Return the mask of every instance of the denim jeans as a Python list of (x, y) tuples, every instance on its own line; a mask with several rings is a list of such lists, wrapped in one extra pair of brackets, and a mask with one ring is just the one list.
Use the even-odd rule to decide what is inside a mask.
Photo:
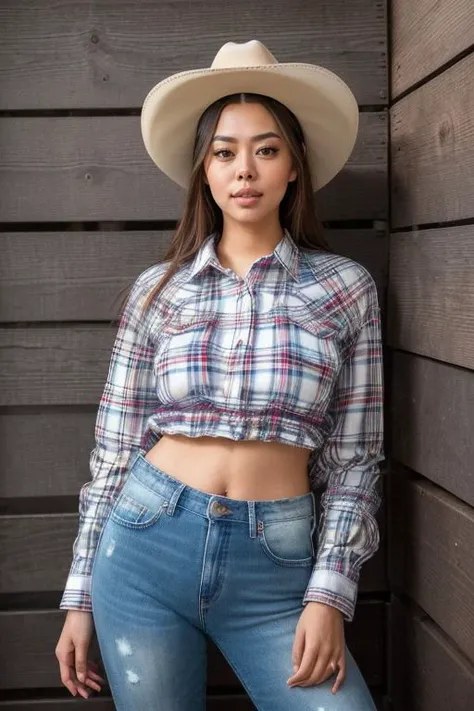
[(376, 711), (371, 695), (356, 663), (346, 645), (346, 679), (335, 695), (330, 691), (336, 677), (309, 687), (288, 687), (286, 681), (292, 674), (292, 650), (296, 625), (303, 609), (302, 600), (314, 562), (313, 534), (317, 524), (314, 492), (290, 498), (260, 501), (237, 500), (195, 489), (152, 465), (140, 450), (130, 465), (128, 476), (101, 533), (92, 573), (92, 600), (94, 621), (103, 663), (117, 711), (205, 711), (207, 635), (219, 648), (259, 711)]

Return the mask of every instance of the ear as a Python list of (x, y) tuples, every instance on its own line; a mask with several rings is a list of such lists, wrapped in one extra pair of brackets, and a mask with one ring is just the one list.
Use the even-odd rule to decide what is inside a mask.
[(297, 172), (296, 168), (293, 168), (290, 173), (288, 180), (288, 182), (293, 182), (296, 180), (297, 176)]

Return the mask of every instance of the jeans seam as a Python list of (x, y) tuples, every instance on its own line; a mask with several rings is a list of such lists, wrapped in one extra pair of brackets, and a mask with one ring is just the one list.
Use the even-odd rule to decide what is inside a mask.
[(237, 669), (231, 660), (224, 651), (220, 644), (218, 640), (215, 636), (211, 635), (212, 640), (216, 645), (221, 653), (223, 655), (227, 662), (231, 667), (239, 681), (242, 685), (250, 699), (255, 704), (254, 698), (248, 686), (242, 679), (238, 673)]

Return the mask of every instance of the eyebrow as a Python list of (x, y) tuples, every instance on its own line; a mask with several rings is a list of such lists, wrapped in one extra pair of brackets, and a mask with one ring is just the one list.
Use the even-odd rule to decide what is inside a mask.
[[(258, 141), (273, 137), (276, 138), (282, 138), (274, 132), (270, 131), (265, 133), (259, 134), (252, 137), (251, 138), (252, 141)], [(237, 139), (231, 136), (215, 135), (212, 142), (218, 141), (222, 141), (234, 143), (237, 143)]]

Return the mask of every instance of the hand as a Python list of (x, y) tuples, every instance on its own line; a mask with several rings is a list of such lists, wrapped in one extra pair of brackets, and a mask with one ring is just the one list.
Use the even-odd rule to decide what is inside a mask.
[(332, 606), (317, 602), (308, 602), (305, 607), (297, 624), (292, 657), (295, 672), (288, 680), (288, 686), (310, 686), (321, 683), (331, 677), (339, 666), (339, 671), (331, 692), (336, 693), (346, 677), (345, 659), (344, 620), (342, 612)]
[(89, 698), (90, 690), (102, 691), (99, 682), (104, 682), (103, 678), (97, 673), (98, 667), (94, 662), (87, 659), (88, 650), (93, 631), (93, 620), (92, 613), (79, 610), (69, 610), (67, 614), (63, 629), (55, 650), (56, 656), (59, 662), (61, 680), (74, 697), (78, 693), (85, 698)]

